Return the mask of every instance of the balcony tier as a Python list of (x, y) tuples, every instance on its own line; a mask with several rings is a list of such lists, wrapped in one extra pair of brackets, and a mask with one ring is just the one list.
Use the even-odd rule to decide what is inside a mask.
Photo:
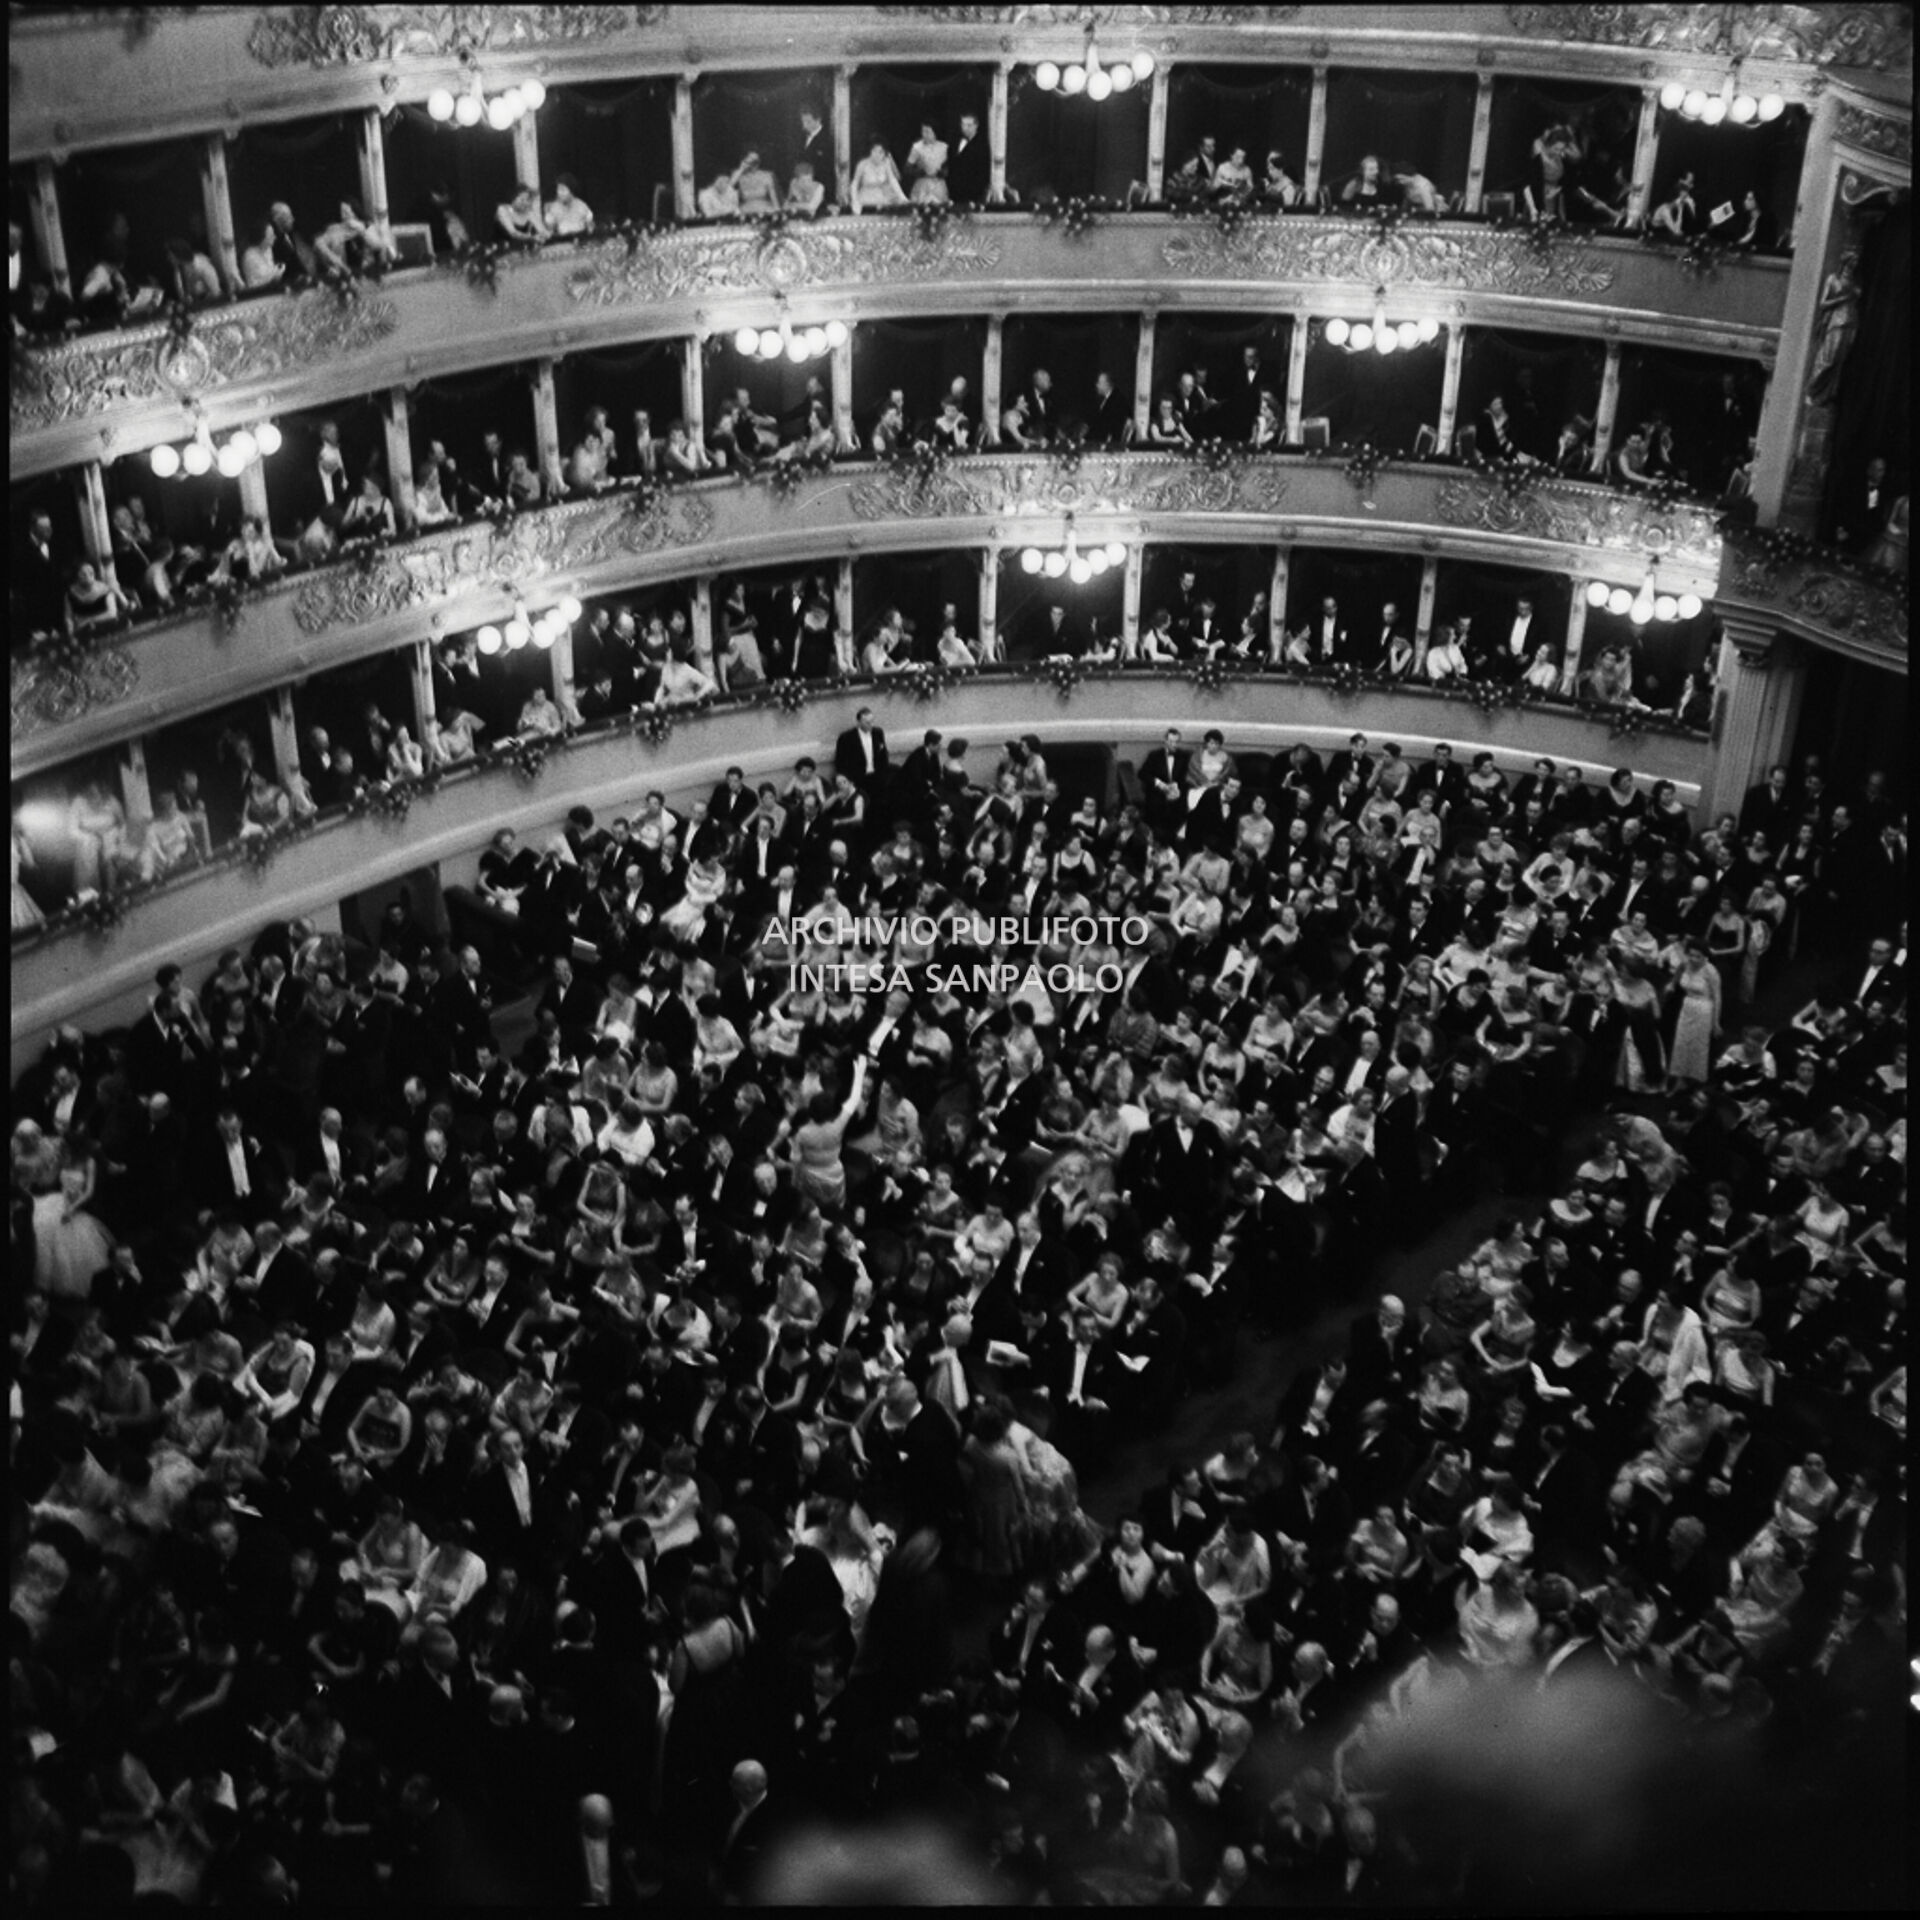
[(624, 494), (440, 532), (299, 576), (244, 598), (236, 625), (209, 607), (101, 647), (75, 669), (17, 660), (11, 672), (15, 777), (348, 661), (510, 615), (509, 583), (543, 602), (569, 590), (583, 598), (690, 574), (888, 551), (1058, 542), (1071, 512), (1079, 538), (1141, 542), (1322, 544), (1480, 559), (1639, 587), (1649, 558), (1658, 560), (1663, 590), (1712, 597), (1720, 573), (1720, 542), (1712, 510), (1696, 503), (1664, 503), (1587, 484), (1545, 481), (1511, 497), (1496, 483), (1444, 465), (1387, 466), (1364, 488), (1339, 456), (1254, 456), (1215, 470), (1198, 458), (1146, 453), (967, 457), (946, 463), (927, 481), (866, 461), (801, 477), (789, 493), (728, 478), (666, 490), (646, 503)]
[(1716, 598), (1723, 614), (1749, 627), (1770, 628), (1903, 675), (1908, 671), (1911, 621), (1910, 595), (1905, 580), (1867, 572), (1832, 555), (1809, 551), (1792, 535), (1741, 529), (1723, 541), (1722, 568)]
[(1467, 222), (1382, 224), (1320, 216), (1255, 218), (1226, 237), (1210, 221), (1157, 214), (1112, 215), (1076, 239), (1023, 213), (988, 213), (955, 220), (929, 239), (911, 217), (844, 216), (767, 231), (751, 226), (687, 227), (640, 238), (585, 241), (502, 260), (489, 292), (457, 265), (403, 271), (345, 296), (326, 290), (201, 311), (183, 337), (162, 323), (73, 339), (35, 353), (11, 390), (11, 473), (15, 479), (188, 437), (201, 416), (215, 432), (274, 413), (514, 360), (556, 357), (608, 343), (721, 332), (776, 322), (784, 298), (798, 321), (1010, 312), (1239, 311), (1371, 317), (1375, 287), (1385, 287), (1395, 315), (1771, 358), (1777, 342), (1791, 262), (1775, 258), (1729, 258), (1708, 271), (1689, 271), (1677, 252), (1632, 241), (1568, 234), (1538, 246), (1526, 233)]
[(898, 739), (931, 724), (987, 744), (1019, 733), (1110, 744), (1136, 758), (1156, 744), (1165, 726), (1224, 729), (1234, 750), (1275, 752), (1301, 740), (1324, 749), (1341, 746), (1356, 727), (1421, 757), (1445, 739), (1462, 759), (1485, 747), (1508, 770), (1523, 770), (1538, 753), (1578, 764), (1593, 778), (1626, 763), (1645, 779), (1672, 778), (1689, 804), (1697, 802), (1710, 750), (1704, 738), (1653, 728), (1624, 740), (1605, 719), (1553, 706), (1484, 712), (1469, 698), (1409, 687), (1349, 694), (1282, 676), (1235, 677), (1222, 692), (1202, 692), (1180, 673), (1095, 674), (1063, 698), (1046, 679), (1011, 672), (970, 676), (925, 702), (903, 685), (862, 683), (822, 688), (796, 714), (765, 698), (683, 714), (660, 746), (630, 727), (587, 736), (555, 751), (531, 783), (505, 765), (456, 771), (401, 818), (335, 818), (283, 843), (263, 869), (230, 857), (136, 898), (122, 924), (102, 937), (74, 927), (53, 930), (14, 951), (12, 1027), (16, 1075), (54, 1024), (98, 1009), (147, 984), (163, 959), (194, 967), (227, 945), (245, 943), (267, 919), (309, 912), (423, 866), (474, 855), (499, 825), (544, 837), (575, 803), (618, 812), (656, 786), (674, 798), (704, 796), (733, 763), (754, 779), (785, 773), (801, 753), (830, 756), (833, 741), (865, 704)]

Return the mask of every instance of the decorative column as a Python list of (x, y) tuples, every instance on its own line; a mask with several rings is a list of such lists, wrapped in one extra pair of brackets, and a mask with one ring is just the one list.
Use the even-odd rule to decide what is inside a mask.
[(270, 538), (272, 531), (264, 462), (256, 459), (243, 469), (237, 484), (243, 516), (257, 518)]
[(979, 657), (983, 665), (992, 662), (1004, 662), (1005, 652), (998, 633), (998, 588), (1000, 573), (1000, 550), (990, 545), (979, 555), (979, 570), (977, 616), (979, 643)]
[(1287, 602), (1290, 584), (1290, 546), (1281, 543), (1275, 550), (1269, 590), (1270, 611), (1267, 644), (1267, 658), (1270, 665), (1280, 665), (1283, 656)]
[(1583, 585), (1577, 579), (1573, 582), (1559, 688), (1560, 696), (1571, 698), (1576, 690), (1583, 664), (1583, 654), (1589, 607)]
[(681, 220), (691, 220), (696, 216), (697, 206), (694, 166), (693, 117), (693, 74), (677, 75), (672, 108), (671, 132), (675, 217)]
[(142, 740), (136, 736), (125, 743), (119, 771), (124, 810), (130, 822), (143, 823), (152, 820), (153, 810), (150, 779)]
[(1316, 202), (1320, 189), (1328, 110), (1328, 67), (1322, 63), (1313, 66), (1309, 117), (1302, 183), (1303, 198), (1310, 205)]
[(229, 293), (235, 293), (242, 285), (230, 198), (225, 135), (217, 130), (204, 137), (201, 155), (201, 186), (203, 214), (207, 231), (209, 254)]
[(1123, 660), (1131, 664), (1138, 659), (1142, 596), (1144, 581), (1144, 543), (1136, 541), (1128, 543), (1123, 583), (1123, 606), (1120, 648)]
[(1618, 340), (1607, 343), (1600, 393), (1596, 409), (1594, 435), (1593, 474), (1601, 478), (1606, 474), (1611, 455), (1619, 398), (1622, 349)]
[(524, 112), (516, 119), (511, 129), (516, 177), (521, 188), (531, 188), (538, 202), (541, 196), (541, 185), (538, 140), (537, 112)]
[(388, 473), (388, 490), (401, 531), (410, 532), (413, 527), (416, 509), (410, 429), (410, 411), (406, 389), (397, 387), (386, 392), (383, 425)]
[(1725, 812), (1737, 814), (1749, 788), (1764, 778), (1768, 768), (1786, 757), (1798, 722), (1806, 671), (1798, 647), (1752, 611), (1722, 609), (1723, 634), (1712, 728), (1713, 758), (1702, 796), (1702, 815), (1709, 822)]
[(430, 763), (437, 730), (436, 698), (433, 680), (431, 642), (423, 637), (406, 650), (414, 718), (414, 737), (421, 745)]
[(1659, 87), (1646, 87), (1643, 91), (1632, 166), (1629, 206), (1629, 225), (1637, 225), (1645, 219), (1650, 210), (1653, 179), (1658, 143)]
[(1477, 75), (1477, 87), (1463, 209), (1470, 214), (1478, 214), (1482, 208), (1490, 143), (1494, 80), (1492, 74), (1484, 72)]
[(1416, 613), (1415, 646), (1416, 650), (1415, 673), (1422, 669), (1432, 630), (1437, 593), (1438, 557), (1429, 556), (1423, 563)]
[(1010, 66), (1004, 63), (994, 69), (991, 78), (987, 130), (990, 157), (989, 202), (997, 206), (1005, 200), (1007, 189), (1007, 151), (1010, 96)]
[[(377, 225), (390, 219), (390, 208), (385, 160), (382, 116), (378, 109), (369, 109), (361, 116), (358, 127), (357, 155), (363, 212), (369, 223)], [(530, 117), (522, 117), (530, 124)]]
[(1450, 324), (1447, 329), (1442, 392), (1436, 429), (1437, 443), (1436, 452), (1444, 455), (1450, 451), (1456, 422), (1464, 357), (1465, 329), (1462, 325)]
[(54, 161), (44, 157), (36, 161), (33, 190), (29, 210), (36, 246), (53, 288), (61, 293), (70, 295), (73, 290), (56, 190)]
[(1300, 446), (1302, 439), (1302, 427), (1304, 384), (1312, 321), (1304, 315), (1296, 316), (1290, 331), (1290, 346), (1285, 406), (1285, 443), (1290, 446)]
[(699, 575), (690, 584), (688, 612), (694, 662), (703, 672), (713, 673), (716, 655), (713, 610), (713, 578), (707, 575)]
[(835, 584), (835, 647), (839, 672), (850, 674), (856, 670), (856, 657), (853, 644), (854, 612), (853, 562), (851, 556), (842, 556), (838, 563)]
[(982, 366), (982, 445), (996, 449), (1000, 443), (1000, 430), (1005, 314), (993, 313), (988, 316)]
[(831, 112), (836, 180), (835, 193), (837, 204), (851, 210), (852, 144), (851, 78), (855, 70), (852, 65), (843, 65), (835, 69), (832, 85), (832, 107)]
[(835, 436), (840, 452), (854, 452), (859, 450), (854, 417), (853, 354), (852, 332), (849, 328), (847, 339), (831, 349), (830, 364), (831, 393)]
[(101, 463), (88, 462), (73, 470), (72, 479), (79, 516), (82, 546), (97, 570), (110, 576), (112, 569), (112, 534)]
[(543, 358), (535, 362), (531, 381), (539, 468), (542, 476), (550, 482), (562, 474), (560, 429), (558, 421), (553, 359)]
[(1145, 186), (1149, 201), (1157, 203), (1164, 197), (1167, 127), (1170, 89), (1167, 68), (1163, 63), (1156, 69), (1149, 82), (1152, 91), (1149, 106), (1148, 144)]
[(689, 435), (696, 444), (704, 445), (704, 342), (698, 333), (682, 339), (681, 385), (683, 422)]
[(575, 697), (574, 655), (571, 625), (562, 628), (549, 651), (550, 693), (568, 727), (579, 727), (583, 722)]
[(1149, 308), (1141, 316), (1136, 358), (1133, 424), (1137, 441), (1144, 443), (1150, 425), (1154, 377), (1157, 313)]
[(267, 715), (271, 745), (277, 777), (284, 787), (303, 777), (301, 763), (298, 728), (291, 687), (283, 684), (270, 695)]

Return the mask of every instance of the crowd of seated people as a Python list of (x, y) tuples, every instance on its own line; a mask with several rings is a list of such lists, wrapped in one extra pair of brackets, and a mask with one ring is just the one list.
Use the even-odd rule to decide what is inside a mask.
[[(541, 985), (512, 1025), (476, 948), (450, 950), (395, 901), (368, 947), (283, 922), (194, 982), (169, 965), (128, 1027), (58, 1031), (15, 1088), (10, 1203), (16, 1888), (50, 1904), (253, 1899), (295, 1880), (312, 1906), (748, 1898), (798, 1827), (928, 1815), (1003, 1899), (1455, 1898), (1472, 1861), (1402, 1803), (1394, 1753), (1467, 1688), (1492, 1747), (1535, 1692), (1601, 1681), (1817, 1776), (1835, 1731), (1901, 1708), (1904, 1651), (1905, 1019), (1904, 825), (1877, 778), (1846, 796), (1786, 769), (1709, 830), (1624, 770), (1599, 789), (1547, 761), (1522, 779), (1370, 745), (1257, 759), (1173, 733), (1135, 769), (1139, 799), (1072, 798), (1031, 736), (974, 786), (965, 743), (930, 732), (900, 760), (864, 710), (821, 764), (600, 824), (581, 807), (540, 847), (496, 834), (479, 889)], [(1829, 980), (1799, 1011), (1754, 1024), (1755, 987), (1714, 943), (1722, 911), (1850, 816), (1877, 857), (1818, 875), (1832, 903), (1806, 916)], [(1299, 1371), (1260, 1420), (1097, 1523), (1084, 1508), (1117, 1449), (1331, 1309), (1351, 1336)], [(1412, 1242), (1499, 1178), (1522, 1201), (1409, 1307), (1368, 1282), (1390, 1220)], [(903, 971), (889, 992), (792, 970), (864, 957)], [(1025, 930), (963, 952), (951, 915)]]

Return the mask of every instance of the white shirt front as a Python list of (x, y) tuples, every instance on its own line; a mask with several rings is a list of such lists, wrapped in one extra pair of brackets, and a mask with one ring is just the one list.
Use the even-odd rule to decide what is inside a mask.
[(246, 1161), (244, 1141), (239, 1138), (226, 1143), (226, 1156), (236, 1196), (243, 1199), (250, 1197), (250, 1182)]

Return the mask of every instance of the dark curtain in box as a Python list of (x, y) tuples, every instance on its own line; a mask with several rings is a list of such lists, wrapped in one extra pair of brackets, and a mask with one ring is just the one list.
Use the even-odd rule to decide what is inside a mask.
[(166, 241), (176, 237), (190, 239), (197, 250), (209, 250), (201, 184), (202, 142), (186, 138), (156, 143), (104, 149), (76, 155), (56, 171), (56, 192), (76, 297), (90, 267), (105, 256), (110, 246), (109, 229), (116, 216), (124, 216), (128, 224), (124, 259), (119, 262), (132, 284), (164, 284)]
[(1638, 125), (1639, 95), (1636, 89), (1501, 75), (1494, 81), (1485, 185), (1487, 193), (1513, 193), (1516, 201), (1538, 172), (1531, 146), (1542, 133), (1559, 125), (1572, 129), (1579, 143), (1581, 156), (1572, 170), (1600, 181), (1612, 178), (1616, 164), (1630, 172)]
[(934, 660), (945, 606), (952, 604), (958, 633), (970, 643), (977, 640), (979, 573), (978, 555), (968, 549), (950, 549), (931, 554), (890, 554), (859, 558), (854, 567), (854, 632), (856, 651), (870, 638), (882, 615), (892, 607), (914, 622), (914, 644), (910, 653), (900, 651), (895, 657)]
[(1303, 419), (1326, 418), (1332, 445), (1369, 442), (1394, 455), (1411, 453), (1421, 425), (1437, 426), (1444, 371), (1444, 337), (1388, 355), (1333, 346), (1325, 340), (1317, 323), (1307, 357), (1303, 395)]
[[(1673, 429), (1673, 456), (1676, 466), (1697, 490), (1712, 491), (1720, 486), (1723, 436), (1718, 417), (1724, 375), (1731, 374), (1742, 390), (1757, 377), (1752, 364), (1734, 357), (1684, 353), (1668, 349), (1630, 348), (1623, 352), (1618, 412), (1613, 444), (1617, 453), (1631, 431), (1662, 413)], [(1757, 416), (1757, 392), (1751, 410)]]
[(954, 378), (968, 381), (966, 410), (978, 427), (982, 394), (982, 372), (986, 326), (985, 319), (864, 320), (853, 329), (852, 358), (855, 427), (864, 448), (890, 391), (903, 391), (909, 423), (923, 424), (934, 418)]
[(1180, 373), (1205, 368), (1209, 391), (1222, 408), (1212, 419), (1214, 429), (1240, 439), (1251, 425), (1257, 408), (1257, 393), (1249, 403), (1241, 376), (1244, 347), (1255, 346), (1263, 366), (1264, 386), (1273, 392), (1279, 409), (1284, 413), (1292, 324), (1290, 318), (1162, 312), (1157, 320), (1150, 415), (1161, 397), (1174, 393)]
[(1397, 77), (1370, 70), (1334, 71), (1329, 75), (1327, 125), (1321, 180), (1338, 210), (1341, 186), (1357, 173), (1363, 156), (1376, 155), (1386, 173), (1415, 171), (1429, 178), (1443, 197), (1464, 189), (1468, 168), (1477, 88), (1471, 74)]
[(48, 913), (70, 903), (76, 888), (77, 848), (69, 822), (71, 801), (91, 782), (97, 781), (109, 797), (124, 804), (121, 751), (112, 748), (63, 763), (59, 768), (30, 775), (10, 785), (10, 805), (13, 824), (20, 830), (31, 852), (32, 864), (23, 868), (20, 878), (32, 898)]
[(322, 426), (330, 420), (338, 425), (345, 466), (348, 498), (370, 472), (391, 499), (387, 474), (383, 415), (380, 403), (369, 395), (301, 413), (280, 415), (278, 422), (283, 436), (279, 450), (263, 462), (273, 528), (276, 538), (295, 539), (323, 504), (317, 468)]
[(495, 210), (513, 198), (519, 186), (511, 132), (496, 132), (482, 123), (472, 129), (434, 122), (422, 108), (404, 105), (385, 116), (385, 151), (390, 209), (396, 224), (426, 224), (432, 219), (431, 191), (443, 184), (451, 195), (451, 205), (476, 243), (497, 239)]
[(252, 749), (254, 770), (277, 782), (268, 704), (255, 698), (186, 719), (146, 737), (144, 748), (150, 790), (156, 800), (163, 790), (178, 789), (183, 773), (196, 773), (206, 806), (211, 837), (216, 848), (230, 843), (238, 834), (245, 798), (244, 748)]
[(997, 632), (1005, 655), (1010, 661), (1034, 661), (1057, 649), (1047, 646), (1048, 609), (1056, 605), (1066, 609), (1069, 651), (1084, 652), (1093, 638), (1117, 639), (1120, 635), (1124, 604), (1124, 567), (1112, 567), (1083, 584), (1076, 584), (1066, 575), (1051, 579), (1043, 573), (1027, 574), (1019, 564), (1019, 549), (1010, 549), (1001, 556), (996, 611)]
[[(30, 165), (20, 165), (9, 168), (8, 212), (10, 224), (18, 229), (21, 236), (22, 290), (36, 281), (51, 283), (51, 273), (41, 255), (35, 234), (32, 210), (38, 199), (35, 169)], [(81, 264), (79, 255), (69, 241), (71, 264), (77, 269)]]
[(242, 248), (255, 243), (267, 226), (272, 204), (285, 201), (293, 211), (297, 231), (311, 238), (336, 221), (341, 201), (352, 200), (365, 213), (358, 159), (358, 136), (353, 117), (342, 114), (321, 119), (259, 124), (243, 128), (228, 138), (228, 169), (236, 242)]
[(1243, 148), (1257, 182), (1264, 176), (1267, 154), (1277, 152), (1287, 174), (1298, 183), (1304, 170), (1311, 91), (1311, 71), (1305, 68), (1226, 65), (1180, 65), (1173, 67), (1163, 82), (1169, 86), (1166, 149), (1167, 172), (1171, 173), (1196, 151), (1202, 136), (1213, 135), (1217, 160), (1226, 160), (1235, 148)]
[(1910, 790), (1909, 676), (1884, 670), (1821, 648), (1809, 648), (1806, 655), (1804, 689), (1792, 752), (1781, 757), (1798, 766), (1811, 754), (1848, 770), (1885, 771), (1889, 792), (1904, 811)]
[[(783, 197), (804, 138), (800, 120), (802, 108), (811, 109), (823, 122), (825, 152), (833, 154), (831, 77), (825, 70), (802, 69), (789, 72), (733, 72), (702, 74), (693, 87), (693, 136), (696, 191), (709, 185), (717, 174), (731, 174), (748, 152), (758, 152)], [(830, 200), (836, 195), (835, 182), (821, 175)]]
[(385, 778), (384, 753), (376, 752), (368, 720), (370, 706), (390, 727), (404, 726), (418, 739), (410, 666), (410, 649), (377, 655), (314, 675), (294, 689), (294, 711), (304, 761), (308, 756), (306, 744), (311, 728), (324, 728), (333, 746), (351, 751), (356, 769), (371, 780)]
[(1729, 238), (1745, 231), (1746, 219), (1739, 209), (1748, 189), (1757, 193), (1763, 212), (1761, 244), (1772, 248), (1783, 245), (1793, 226), (1809, 126), (1806, 110), (1791, 105), (1774, 122), (1741, 126), (1728, 121), (1712, 127), (1674, 112), (1661, 114), (1654, 180), (1653, 205), (1666, 201), (1683, 172), (1695, 174), (1695, 204), (1703, 228), (1716, 208), (1731, 204), (1736, 214), (1718, 229)]
[(1465, 337), (1456, 430), (1471, 426), (1478, 428), (1481, 454), (1491, 445), (1480, 416), (1496, 395), (1504, 399), (1520, 449), (1542, 459), (1553, 453), (1561, 426), (1576, 416), (1590, 423), (1594, 419), (1604, 367), (1604, 350), (1599, 344), (1576, 341), (1555, 344), (1552, 336), (1538, 333), (1512, 334), (1472, 327)]
[(153, 474), (147, 453), (124, 456), (106, 469), (105, 482), (109, 509), (137, 501), (143, 502), (149, 527), (173, 541), (177, 549), (190, 546), (202, 548), (213, 558), (238, 532), (242, 516), (238, 481), (222, 477), (215, 470), (196, 477), (182, 472), (164, 481)]
[(506, 452), (522, 451), (537, 469), (538, 459), (531, 368), (512, 364), (471, 373), (448, 375), (421, 382), (408, 390), (409, 432), (412, 458), (417, 469), (425, 460), (432, 443), (441, 443), (464, 476), (477, 485), (484, 433), (498, 432)]
[(709, 419), (697, 429), (702, 432), (716, 419), (722, 402), (744, 387), (755, 412), (775, 418), (783, 439), (797, 437), (805, 424), (809, 399), (809, 380), (816, 381), (831, 420), (831, 354), (796, 365), (783, 354), (771, 361), (739, 353), (730, 334), (711, 336), (706, 344), (705, 399)]
[(1889, 460), (1891, 492), (1905, 492), (1911, 476), (1911, 202), (1903, 201), (1869, 225), (1859, 269), (1864, 296), (1860, 330), (1841, 371), (1831, 463), (1828, 476), (1828, 524), (1846, 492), (1860, 487), (1867, 462), (1878, 455)]
[(1551, 571), (1480, 565), (1443, 559), (1437, 571), (1434, 625), (1456, 622), (1462, 615), (1471, 616), (1476, 644), (1502, 648), (1509, 636), (1516, 601), (1523, 596), (1531, 600), (1534, 613), (1527, 632), (1531, 647), (1548, 646), (1556, 667), (1562, 663), (1573, 582)]
[(576, 445), (591, 407), (604, 407), (618, 448), (616, 474), (626, 478), (634, 471), (635, 413), (646, 411), (653, 436), (661, 438), (682, 413), (681, 353), (678, 342), (658, 341), (572, 353), (555, 367), (556, 404), (563, 451)]
[(549, 202), (562, 175), (570, 177), (576, 196), (588, 203), (599, 225), (671, 217), (673, 211), (672, 110), (674, 83), (666, 77), (552, 86), (536, 116), (542, 195)]
[(1008, 128), (1007, 174), (1010, 186), (1027, 206), (1078, 196), (1096, 196), (1123, 202), (1132, 184), (1145, 181), (1150, 90), (1160, 79), (1099, 102), (1041, 90), (1033, 84), (1031, 68), (1015, 71), (1011, 85)]
[[(856, 68), (851, 80), (852, 155), (856, 167), (876, 140), (883, 144), (901, 169), (903, 184), (912, 187), (906, 156), (926, 124), (951, 148), (957, 139), (960, 114), (974, 114), (985, 139), (991, 86), (991, 72), (984, 67), (946, 66), (886, 70), (867, 67)], [(834, 192), (834, 182), (828, 181), (829, 198)]]
[(1008, 406), (1026, 389), (1034, 372), (1043, 369), (1051, 373), (1057, 416), (1064, 428), (1085, 412), (1092, 402), (1095, 375), (1107, 371), (1121, 395), (1132, 394), (1138, 346), (1138, 316), (1128, 315), (1012, 315), (1006, 324), (1003, 343), (1002, 406)]
[[(1143, 559), (1141, 614), (1144, 627), (1161, 608), (1173, 609), (1181, 576), (1189, 570), (1196, 575), (1196, 593), (1211, 592), (1215, 598), (1217, 622), (1231, 640), (1237, 638), (1240, 621), (1257, 594), (1271, 589), (1274, 555), (1272, 548), (1253, 546), (1194, 546), (1156, 545), (1148, 548)], [(1265, 634), (1261, 635), (1261, 654), (1264, 658)]]
[(1589, 607), (1582, 650), (1582, 680), (1576, 691), (1576, 698), (1592, 698), (1586, 678), (1609, 647), (1626, 647), (1632, 662), (1632, 698), (1659, 711), (1673, 708), (1688, 675), (1699, 671), (1715, 633), (1716, 619), (1710, 607), (1690, 621), (1658, 622), (1637, 626), (1627, 616)]
[(1342, 622), (1357, 632), (1372, 628), (1385, 605), (1396, 605), (1400, 627), (1411, 635), (1419, 604), (1422, 564), (1417, 556), (1382, 553), (1349, 555), (1322, 548), (1295, 548), (1290, 555), (1285, 626), (1290, 633), (1313, 622), (1326, 595), (1335, 597)]

